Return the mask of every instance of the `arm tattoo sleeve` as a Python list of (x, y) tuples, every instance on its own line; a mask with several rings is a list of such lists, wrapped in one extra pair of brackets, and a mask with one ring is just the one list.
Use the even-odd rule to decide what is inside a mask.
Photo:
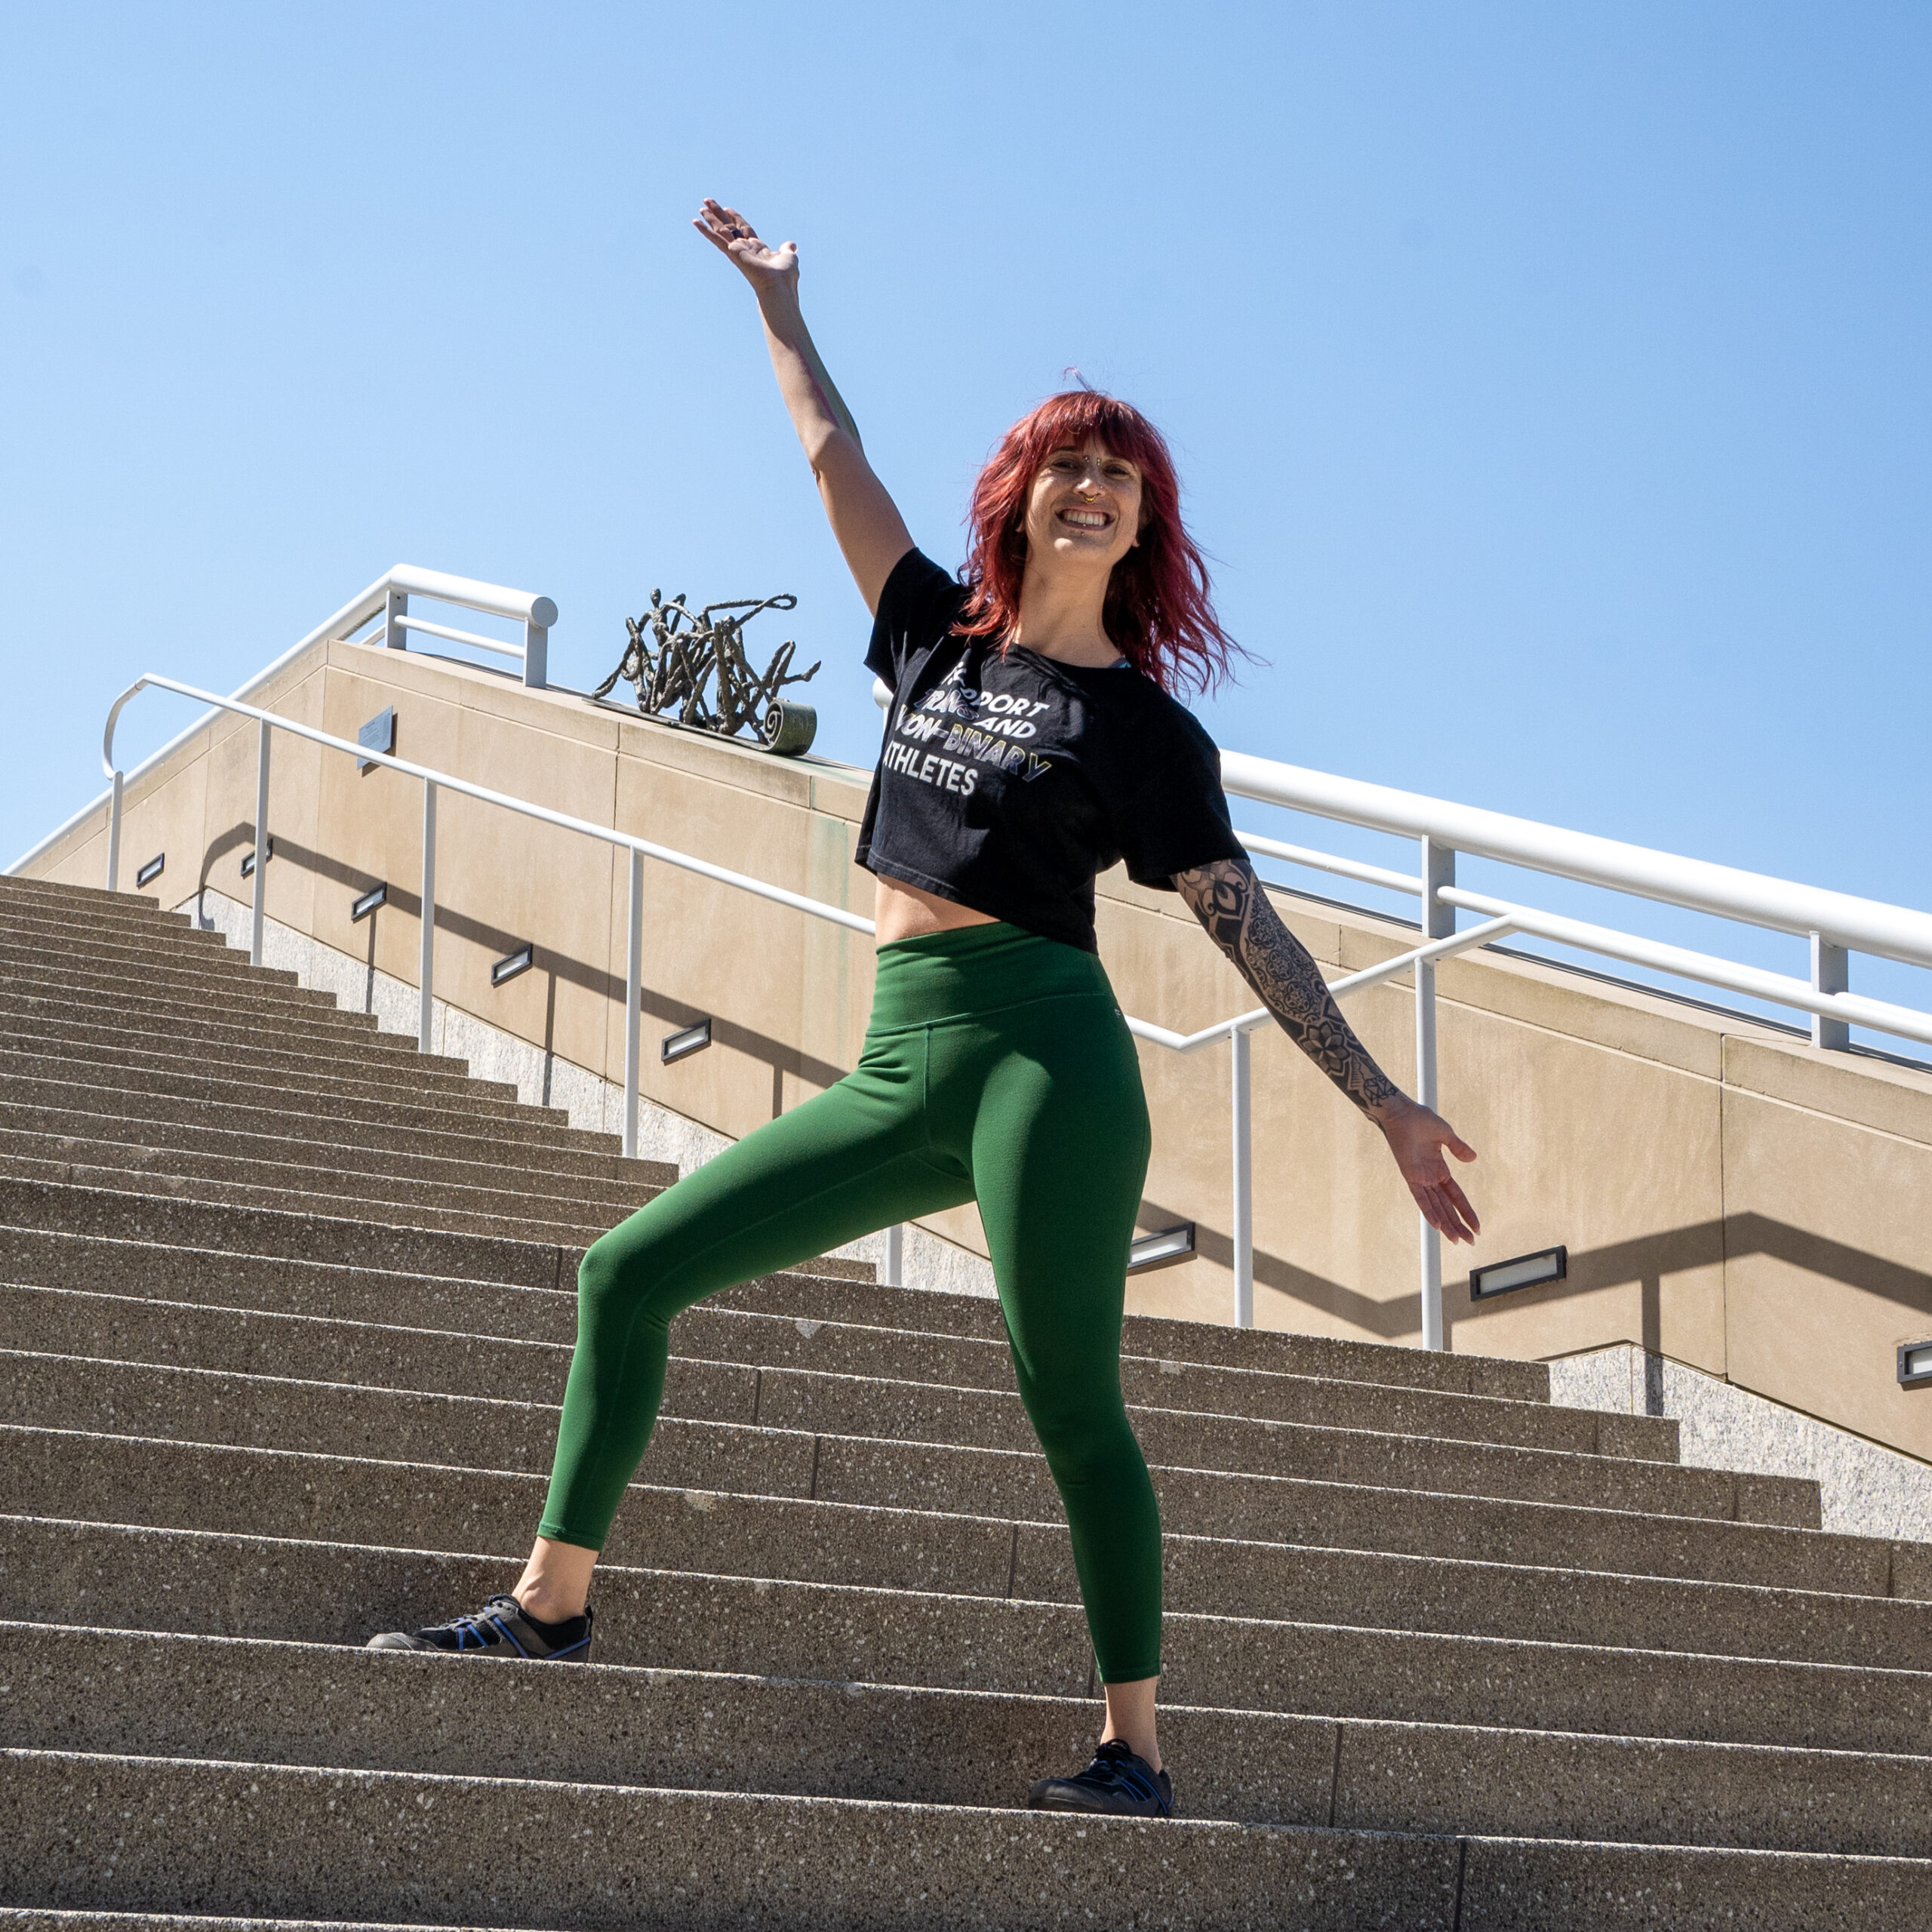
[(1400, 1096), (1400, 1091), (1377, 1066), (1340, 1011), (1312, 957), (1284, 924), (1246, 861), (1225, 860), (1176, 875), (1176, 888), (1212, 938), (1265, 1004), (1285, 1032), (1358, 1108), (1372, 1114)]

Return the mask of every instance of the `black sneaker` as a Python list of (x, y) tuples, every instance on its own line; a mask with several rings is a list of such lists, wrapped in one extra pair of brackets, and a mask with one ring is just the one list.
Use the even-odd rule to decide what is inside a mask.
[(593, 1613), (587, 1608), (580, 1617), (556, 1623), (540, 1623), (531, 1617), (512, 1595), (491, 1596), (481, 1611), (444, 1624), (408, 1632), (386, 1632), (370, 1638), (365, 1647), (375, 1651), (462, 1653), (530, 1660), (580, 1663), (588, 1660)]
[(1088, 1769), (1076, 1776), (1043, 1780), (1032, 1786), (1028, 1807), (1056, 1811), (1152, 1817), (1171, 1817), (1174, 1809), (1171, 1780), (1165, 1770), (1156, 1773), (1121, 1740), (1101, 1743)]

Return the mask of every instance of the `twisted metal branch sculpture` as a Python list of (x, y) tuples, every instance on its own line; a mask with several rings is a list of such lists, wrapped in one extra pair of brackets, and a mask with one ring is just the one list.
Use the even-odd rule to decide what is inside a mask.
[(780, 697), (785, 686), (809, 681), (821, 666), (816, 662), (803, 673), (791, 671), (795, 641), (786, 641), (761, 674), (754, 670), (744, 654), (743, 626), (764, 610), (793, 610), (798, 600), (793, 595), (712, 603), (693, 614), (681, 594), (668, 601), (654, 589), (649, 608), (639, 619), (626, 619), (629, 641), (619, 666), (593, 694), (605, 697), (622, 678), (634, 685), (639, 712), (661, 718), (675, 713), (678, 724), (731, 738), (749, 725), (767, 749), (782, 755), (798, 755), (808, 749), (816, 733), (814, 707)]

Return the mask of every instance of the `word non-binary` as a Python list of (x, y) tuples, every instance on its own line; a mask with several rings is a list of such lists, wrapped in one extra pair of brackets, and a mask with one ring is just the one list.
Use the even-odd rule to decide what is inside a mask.
[[(977, 764), (986, 765), (1029, 782), (1048, 770), (1051, 758), (1026, 748), (1023, 741), (1036, 736), (1039, 718), (1051, 708), (1049, 703), (1014, 694), (983, 691), (965, 684), (958, 665), (897, 723), (895, 742), (887, 747), (884, 761), (889, 769), (971, 797), (977, 786)], [(936, 746), (922, 756), (915, 746)]]

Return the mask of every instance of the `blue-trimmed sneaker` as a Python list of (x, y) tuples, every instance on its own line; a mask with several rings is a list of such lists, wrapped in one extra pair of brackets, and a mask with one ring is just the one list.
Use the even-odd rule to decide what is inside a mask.
[(1102, 1743), (1088, 1770), (1074, 1777), (1044, 1779), (1032, 1786), (1028, 1807), (1056, 1811), (1152, 1817), (1172, 1817), (1174, 1806), (1172, 1783), (1165, 1769), (1156, 1773), (1121, 1740)]
[(386, 1632), (370, 1638), (365, 1647), (374, 1651), (463, 1653), (486, 1657), (575, 1663), (587, 1661), (591, 1641), (593, 1613), (587, 1608), (580, 1617), (556, 1623), (540, 1623), (531, 1617), (511, 1595), (492, 1595), (479, 1612), (411, 1632)]

